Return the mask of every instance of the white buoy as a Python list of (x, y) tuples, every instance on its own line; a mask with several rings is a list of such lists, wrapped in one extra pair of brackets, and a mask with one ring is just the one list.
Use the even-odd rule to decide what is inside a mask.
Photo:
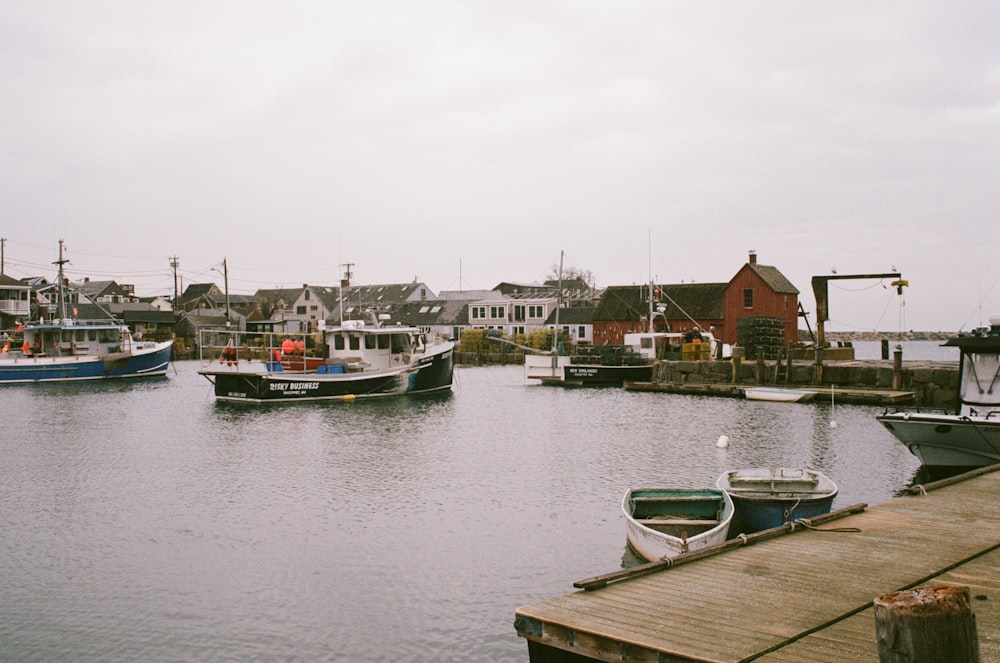
[(727, 448), (729, 445), (729, 438), (725, 435), (721, 435), (717, 441), (716, 446), (720, 448)]

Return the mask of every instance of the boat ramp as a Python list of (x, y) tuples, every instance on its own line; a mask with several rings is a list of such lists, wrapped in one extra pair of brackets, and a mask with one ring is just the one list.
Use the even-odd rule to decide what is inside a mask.
[(515, 610), (515, 631), (527, 641), (531, 663), (560, 663), (592, 661), (762, 661), (776, 663), (796, 661), (879, 661), (873, 600), (893, 592), (942, 583), (969, 586), (982, 660), (1000, 660), (1000, 514), (995, 507), (1000, 491), (1000, 464), (938, 482), (908, 489), (907, 494), (873, 507), (861, 504), (834, 511), (831, 518), (803, 521), (721, 544), (715, 551), (701, 551), (666, 562), (655, 562), (575, 582), (578, 591), (523, 606)]

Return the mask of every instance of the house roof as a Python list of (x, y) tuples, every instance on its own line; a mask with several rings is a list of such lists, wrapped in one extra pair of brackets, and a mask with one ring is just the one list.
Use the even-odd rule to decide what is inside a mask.
[(497, 300), (505, 298), (502, 292), (493, 290), (469, 289), (471, 290), (445, 291), (441, 291), (438, 295), (438, 299), (445, 300), (459, 300), (468, 302), (486, 300)]
[[(596, 306), (572, 306), (558, 309), (559, 324), (576, 325), (592, 323)], [(548, 326), (556, 324), (556, 312), (555, 308), (549, 315), (545, 322)]]
[(781, 294), (799, 294), (799, 290), (774, 266), (763, 265), (755, 263), (748, 263), (744, 266), (754, 271), (774, 292)]
[(195, 299), (214, 291), (217, 292), (221, 290), (213, 283), (201, 283), (199, 284), (191, 284), (187, 287), (182, 295), (182, 299), (187, 300)]
[[(660, 292), (657, 305), (665, 307), (664, 314), (667, 319), (685, 319), (689, 317), (697, 319), (721, 319), (723, 315), (723, 293), (728, 283), (693, 283), (655, 286)], [(593, 320), (608, 321), (632, 321), (649, 316), (649, 285), (634, 285), (632, 286), (609, 286), (605, 291), (593, 315)]]
[(432, 301), (408, 302), (400, 306), (397, 310), (390, 314), (390, 324), (398, 323), (414, 326), (450, 326), (468, 324), (468, 305), (471, 301), (453, 300), (436, 300)]
[(24, 282), (14, 278), (0, 272), (0, 286), (7, 287), (29, 288), (29, 285)]

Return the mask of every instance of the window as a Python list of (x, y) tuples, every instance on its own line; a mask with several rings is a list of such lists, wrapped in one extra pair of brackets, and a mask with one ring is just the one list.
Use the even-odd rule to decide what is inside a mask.
[(522, 303), (517, 305), (513, 305), (512, 310), (513, 318), (512, 316), (512, 321), (517, 322), (521, 322), (525, 321), (525, 313), (526, 307)]
[(304, 306), (297, 306), (296, 310), (296, 314), (301, 315), (305, 315), (307, 311), (306, 306), (302, 305)]
[(377, 336), (369, 334), (365, 336), (365, 346), (367, 350), (376, 349), (377, 345)]
[(356, 335), (349, 336), (349, 346), (351, 350), (360, 350), (360, 337)]
[(544, 306), (540, 305), (529, 305), (528, 308), (528, 317), (534, 319), (545, 318)]
[(472, 318), (473, 320), (482, 319), (486, 318), (486, 306), (471, 306)]
[(419, 313), (423, 314), (428, 313), (431, 307), (427, 306), (423, 306), (419, 308)]
[(743, 291), (744, 304), (744, 308), (751, 309), (753, 308), (753, 288), (748, 288)]
[(505, 316), (505, 306), (490, 306), (490, 317), (494, 319), (503, 319)]
[(579, 326), (577, 332), (578, 338), (582, 338), (580, 339), (586, 338), (586, 327), (584, 326)]
[(307, 288), (304, 292), (304, 300), (308, 301), (310, 298), (310, 292)]

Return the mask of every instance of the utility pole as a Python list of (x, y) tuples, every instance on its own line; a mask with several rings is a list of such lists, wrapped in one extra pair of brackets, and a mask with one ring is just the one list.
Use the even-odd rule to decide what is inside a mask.
[(179, 258), (175, 256), (170, 258), (170, 265), (173, 271), (174, 290), (173, 309), (174, 311), (178, 310), (178, 290), (177, 271), (179, 264)]
[(5, 244), (8, 238), (0, 238), (0, 274), (5, 274), (5, 260), (4, 262)]

